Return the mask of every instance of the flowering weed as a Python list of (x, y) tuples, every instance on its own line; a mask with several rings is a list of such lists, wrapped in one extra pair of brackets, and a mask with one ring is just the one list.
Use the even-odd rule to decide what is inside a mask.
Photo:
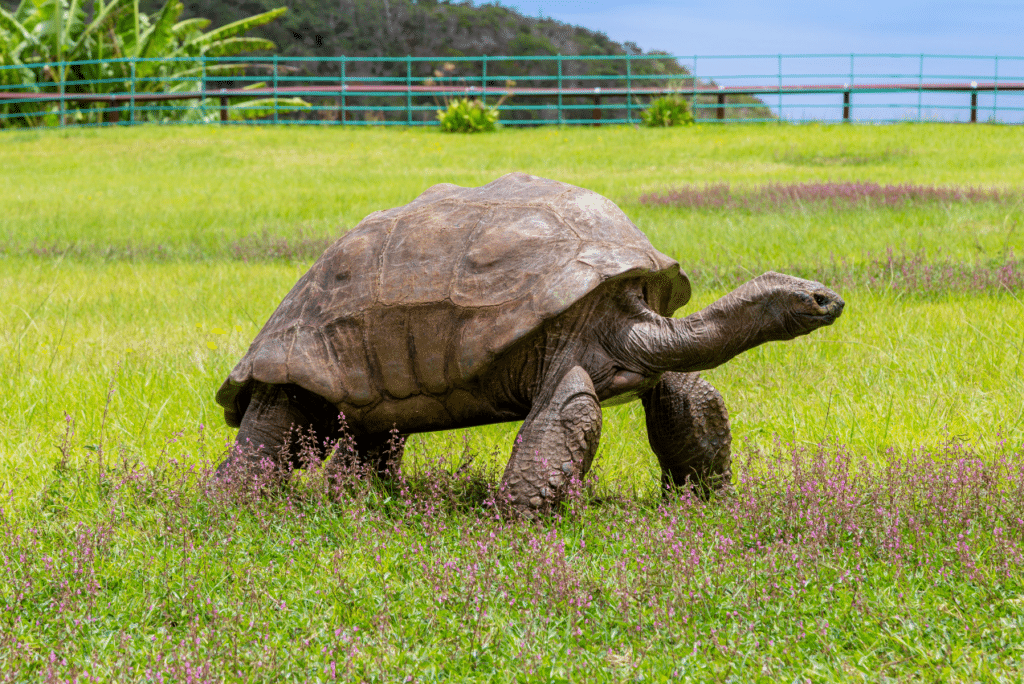
[(749, 189), (735, 188), (726, 182), (699, 186), (685, 186), (661, 193), (649, 193), (640, 196), (640, 204), (667, 205), (691, 209), (707, 209), (742, 210), (754, 212), (780, 211), (808, 207), (821, 207), (830, 209), (896, 207), (928, 203), (978, 203), (1019, 204), (1024, 198), (1019, 191), (1006, 191), (974, 187), (944, 187), (917, 185), (909, 183), (884, 184), (862, 182), (843, 182), (773, 183)]
[(537, 522), (509, 521), (494, 512), (494, 474), (435, 462), (385, 485), (365, 473), (347, 471), (340, 496), (317, 484), (317, 469), (270, 494), (249, 500), (226, 496), (211, 484), (196, 445), (166, 456), (161, 467), (142, 467), (127, 456), (55, 469), (39, 498), (20, 504), (5, 501), (0, 518), (0, 627), (0, 670), (3, 681), (84, 679), (225, 681), (323, 680), (363, 681), (486, 680), (491, 681), (669, 679), (698, 681), (725, 677), (787, 679), (809, 675), (833, 680), (868, 673), (897, 677), (946, 669), (968, 678), (1023, 675), (1019, 602), (1024, 585), (1024, 450), (1007, 445), (992, 458), (981, 458), (970, 445), (953, 440), (940, 449), (891, 454), (882, 466), (859, 461), (839, 444), (740, 453), (735, 490), (703, 504), (686, 491), (664, 499), (627, 497), (609, 490), (574, 510)]

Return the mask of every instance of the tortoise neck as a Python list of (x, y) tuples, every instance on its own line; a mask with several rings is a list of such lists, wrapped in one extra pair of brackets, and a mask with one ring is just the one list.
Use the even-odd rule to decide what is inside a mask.
[(741, 353), (768, 341), (770, 337), (761, 325), (761, 308), (739, 288), (700, 311), (681, 319), (664, 318), (635, 326), (631, 332), (649, 370), (658, 373), (667, 371), (694, 372), (717, 367)]

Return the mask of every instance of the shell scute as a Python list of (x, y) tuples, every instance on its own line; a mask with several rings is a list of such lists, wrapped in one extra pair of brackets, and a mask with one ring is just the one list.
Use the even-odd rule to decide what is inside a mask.
[(548, 211), (539, 211), (528, 208), (518, 215), (509, 209), (494, 213), (493, 218), (508, 228), (500, 231), (489, 230), (478, 235), (469, 246), (458, 268), (458, 273), (452, 286), (451, 299), (456, 306), (471, 307), (485, 307), (503, 305), (522, 300), (531, 300), (536, 291), (548, 286), (549, 277), (566, 269), (579, 249), (580, 239), (562, 229)]
[(332, 367), (345, 369), (344, 373), (329, 373), (338, 380), (337, 385), (332, 384), (332, 394), (321, 394), (325, 399), (336, 404), (344, 401), (356, 406), (364, 406), (380, 398), (367, 359), (364, 334), (365, 328), (362, 318), (352, 317), (336, 319), (324, 325), (322, 329), (323, 339), (329, 343), (335, 361)]
[(409, 340), (409, 311), (407, 307), (384, 307), (378, 306), (368, 312), (366, 320), (368, 349), (374, 358), (379, 376), (378, 385), (393, 398), (403, 399), (420, 391), (413, 364), (413, 358)]
[(475, 228), (486, 221), (491, 210), (488, 206), (466, 205), (450, 202), (438, 202), (402, 217), (394, 226), (381, 259), (379, 303), (383, 305), (432, 303), (447, 299), (457, 263), (454, 257), (464, 252)]
[(448, 366), (454, 339), (461, 322), (449, 303), (440, 305), (417, 307), (409, 317), (409, 338), (413, 346), (412, 355), (415, 376), (424, 392), (432, 394), (443, 394), (450, 386)]
[[(389, 221), (378, 216), (369, 221), (364, 220), (359, 226), (346, 234), (345, 239), (334, 242), (299, 282), (293, 292), (297, 299), (316, 301), (319, 307), (318, 321), (325, 315), (333, 317), (359, 313), (372, 304), (378, 297), (379, 281), (379, 264), (389, 230)], [(283, 323), (288, 320), (286, 315), (278, 316), (279, 309), (268, 322), (267, 328), (279, 320)], [(304, 282), (309, 284), (308, 290), (297, 290)]]

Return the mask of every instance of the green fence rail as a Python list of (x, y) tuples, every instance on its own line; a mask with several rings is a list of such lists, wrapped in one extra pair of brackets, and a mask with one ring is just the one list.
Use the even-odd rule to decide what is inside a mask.
[[(452, 98), (469, 97), (498, 105), (504, 125), (590, 125), (635, 123), (651, 98), (675, 92), (690, 100), (696, 117), (710, 122), (959, 120), (1021, 123), (1024, 118), (1024, 57), (886, 54), (692, 56), (640, 55), (599, 56), (355, 57), (315, 58), (288, 57), (125, 59), (0, 66), (0, 127), (45, 126), (100, 126), (182, 122), (236, 124), (383, 125), (436, 126), (436, 111)], [(99, 64), (108, 78), (76, 79), (75, 74)], [(682, 66), (676, 74), (649, 67), (668, 62)]]

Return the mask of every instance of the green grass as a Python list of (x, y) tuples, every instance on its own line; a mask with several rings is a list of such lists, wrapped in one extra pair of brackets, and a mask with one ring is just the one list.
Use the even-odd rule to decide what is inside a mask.
[(698, 127), (664, 130), (619, 128), (504, 130), (481, 141), (471, 136), (444, 136), (432, 130), (374, 130), (279, 128), (229, 129), (179, 127), (6, 134), (0, 137), (0, 164), (4, 180), (0, 233), (14, 252), (32, 245), (160, 245), (172, 253), (222, 255), (232, 241), (257, 232), (294, 237), (296, 232), (335, 236), (373, 211), (406, 203), (435, 182), (481, 185), (509, 171), (524, 171), (588, 187), (620, 203), (659, 248), (686, 263), (705, 261), (735, 263), (754, 258), (784, 264), (840, 254), (856, 256), (904, 245), (965, 257), (999, 248), (1024, 249), (1021, 207), (933, 207), (901, 213), (862, 211), (837, 216), (807, 215), (772, 217), (676, 212), (638, 206), (638, 195), (684, 183), (729, 182), (740, 185), (818, 180), (1013, 187), (1024, 174), (1024, 132), (1014, 127), (901, 125), (886, 127)]
[[(640, 194), (682, 184), (853, 181), (1024, 189), (1024, 131), (1009, 126), (696, 126), (666, 131), (626, 128), (509, 130), (467, 138), (417, 130), (149, 128), (0, 134), (0, 487), (0, 681), (67, 678), (84, 670), (111, 682), (131, 664), (134, 679), (185, 678), (185, 668), (207, 668), (202, 680), (328, 680), (331, 660), (341, 680), (392, 680), (397, 672), (423, 680), (553, 681), (704, 680), (1019, 680), (1022, 675), (1021, 548), (1024, 538), (1024, 476), (1018, 472), (1024, 440), (1024, 295), (1020, 289), (967, 289), (951, 278), (914, 290), (872, 264), (890, 248), (928, 264), (953, 263), (991, 270), (1024, 254), (1020, 204), (941, 204), (836, 210), (807, 207), (767, 213), (644, 206)], [(595, 489), (565, 517), (531, 525), (495, 522), (481, 493), (505, 462), (517, 424), (411, 437), (409, 491), (357, 485), (351, 498), (330, 504), (310, 484), (246, 505), (209, 497), (197, 470), (218, 459), (231, 436), (212, 395), (270, 313), (311, 261), (300, 248), (293, 259), (239, 261), (235, 248), (249, 238), (315, 241), (338, 234), (370, 212), (407, 202), (433, 183), (482, 184), (515, 169), (591, 187), (618, 202), (658, 246), (694, 274), (694, 310), (720, 296), (737, 276), (771, 268), (827, 278), (837, 263), (853, 264), (842, 291), (848, 307), (837, 324), (791, 343), (766, 345), (706, 374), (729, 403), (738, 458), (738, 498), (706, 505), (657, 503), (657, 474), (638, 404), (606, 410)], [(847, 508), (832, 469), (847, 457), (856, 494)], [(466, 479), (446, 479), (467, 452), (478, 455)], [(912, 457), (936, 469), (899, 470)], [(800, 481), (799, 459), (820, 468)], [(76, 432), (66, 443), (67, 414)]]

